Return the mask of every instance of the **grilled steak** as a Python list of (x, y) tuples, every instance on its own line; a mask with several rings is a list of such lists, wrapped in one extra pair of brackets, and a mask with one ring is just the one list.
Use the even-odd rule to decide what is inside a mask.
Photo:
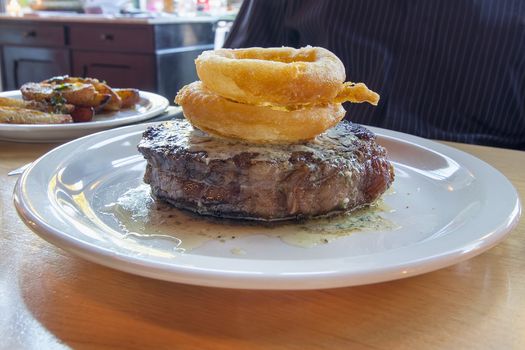
[(375, 142), (375, 135), (363, 127), (344, 121), (306, 144), (267, 145), (255, 145), (229, 139), (215, 138), (194, 128), (185, 120), (177, 120), (149, 127), (144, 133), (138, 148), (147, 160), (147, 166), (143, 181), (151, 185), (152, 193), (155, 197), (170, 203), (176, 207), (190, 210), (203, 215), (269, 221), (324, 216), (347, 211), (372, 203), (389, 187), (394, 178), (394, 171), (386, 156), (386, 150)]

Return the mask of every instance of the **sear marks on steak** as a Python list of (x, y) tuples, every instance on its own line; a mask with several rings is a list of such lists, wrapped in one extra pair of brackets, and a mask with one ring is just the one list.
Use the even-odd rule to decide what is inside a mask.
[(374, 134), (363, 127), (345, 121), (309, 142), (303, 144), (263, 145), (251, 144), (240, 141), (214, 137), (192, 127), (186, 120), (177, 120), (149, 127), (144, 133), (138, 148), (147, 160), (147, 166), (143, 181), (151, 185), (152, 193), (157, 199), (163, 200), (179, 208), (190, 210), (199, 214), (219, 217), (269, 221), (306, 218), (329, 215), (349, 211), (374, 202), (390, 185), (394, 178), (394, 169), (387, 159), (386, 150), (376, 143)]

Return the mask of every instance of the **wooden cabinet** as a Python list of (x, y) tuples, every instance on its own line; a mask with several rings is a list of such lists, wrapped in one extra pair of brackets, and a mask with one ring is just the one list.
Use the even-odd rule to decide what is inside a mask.
[(107, 81), (111, 85), (117, 87), (133, 87), (162, 94), (172, 101), (176, 93), (183, 85), (198, 79), (194, 66), (194, 60), (203, 50), (212, 49), (214, 40), (213, 21), (182, 23), (151, 23), (145, 20), (139, 21), (106, 20), (97, 22), (77, 21), (41, 21), (37, 20), (0, 18), (0, 42), (2, 62), (2, 82), (3, 90), (15, 90), (28, 81), (40, 81), (52, 76), (68, 74), (73, 76), (92, 77)]

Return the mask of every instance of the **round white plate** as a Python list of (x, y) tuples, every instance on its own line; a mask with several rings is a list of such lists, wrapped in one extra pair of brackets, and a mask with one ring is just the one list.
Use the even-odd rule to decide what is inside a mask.
[[(135, 274), (176, 282), (209, 286), (256, 289), (307, 289), (349, 286), (398, 279), (442, 268), (477, 255), (501, 241), (517, 223), (521, 212), (519, 198), (513, 186), (501, 173), (482, 161), (468, 154), (428, 140), (396, 132), (373, 128), (380, 143), (387, 147), (396, 169), (395, 193), (385, 196), (385, 201), (394, 211), (384, 215), (401, 228), (382, 232), (359, 232), (326, 244), (305, 248), (289, 245), (276, 238), (258, 235), (227, 242), (211, 241), (189, 252), (179, 253), (171, 240), (159, 241), (126, 236), (116, 226), (109, 227), (102, 217), (105, 208), (120, 195), (114, 187), (136, 186), (142, 182), (145, 162), (136, 147), (147, 124), (142, 124), (106, 131), (75, 140), (51, 151), (38, 160), (22, 175), (15, 189), (15, 205), (24, 222), (39, 235), (50, 242), (91, 261)], [(246, 254), (233, 254), (235, 248), (241, 248)]]
[[(79, 123), (57, 124), (8, 124), (0, 123), (0, 140), (5, 141), (38, 143), (62, 142), (114, 127), (130, 124), (150, 119), (162, 113), (169, 105), (169, 101), (165, 98), (159, 95), (148, 92), (140, 91), (140, 102), (133, 108), (127, 109), (123, 109), (117, 112), (105, 113), (96, 114), (92, 121)], [(0, 93), (0, 97), (21, 98), (20, 91), (9, 91)]]

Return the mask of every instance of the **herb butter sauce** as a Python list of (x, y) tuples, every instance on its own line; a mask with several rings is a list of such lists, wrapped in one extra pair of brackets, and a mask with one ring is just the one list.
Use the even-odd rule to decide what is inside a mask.
[[(266, 224), (258, 222), (252, 222), (204, 217), (184, 211), (156, 201), (151, 197), (149, 185), (142, 184), (127, 191), (114, 202), (106, 206), (105, 212), (116, 220), (125, 236), (143, 239), (167, 239), (176, 243), (177, 251), (184, 252), (197, 248), (209, 241), (215, 241), (224, 242), (234, 240), (239, 240), (245, 237), (262, 234), (271, 237), (277, 237), (284, 243), (299, 247), (308, 248), (323, 244), (327, 244), (333, 241), (360, 231), (385, 231), (397, 229), (396, 225), (381, 215), (391, 210), (379, 201), (369, 207), (357, 210), (349, 214), (328, 218), (314, 219), (301, 222), (290, 222)], [(243, 248), (235, 248), (230, 251), (232, 255), (247, 255)]]

